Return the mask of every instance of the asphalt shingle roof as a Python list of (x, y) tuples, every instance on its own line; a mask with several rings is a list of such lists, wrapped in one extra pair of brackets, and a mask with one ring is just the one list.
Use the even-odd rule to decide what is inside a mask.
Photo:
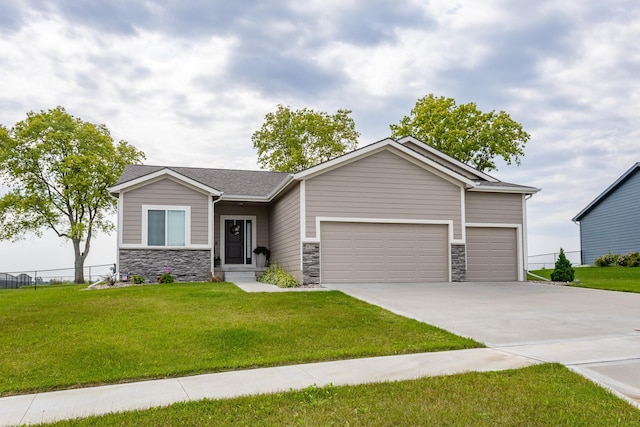
[(164, 169), (169, 169), (186, 177), (222, 192), (227, 196), (237, 196), (266, 197), (279, 187), (283, 182), (291, 177), (290, 173), (279, 172), (201, 168), (162, 166), (139, 165), (127, 165), (124, 170), (116, 185), (119, 185)]

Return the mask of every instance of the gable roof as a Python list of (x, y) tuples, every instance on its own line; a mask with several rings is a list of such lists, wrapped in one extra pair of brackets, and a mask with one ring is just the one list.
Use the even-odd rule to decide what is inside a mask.
[(262, 171), (181, 167), (138, 165), (127, 165), (118, 181), (109, 191), (116, 192), (141, 182), (164, 175), (172, 175), (176, 174), (200, 184), (211, 190), (212, 194), (224, 194), (226, 199), (235, 196), (249, 198), (266, 198), (289, 182), (292, 177), (290, 173)]
[(577, 222), (579, 221), (593, 209), (608, 197), (612, 193), (616, 190), (636, 173), (640, 170), (640, 162), (637, 162), (628, 170), (606, 189), (591, 202), (571, 220)]
[[(471, 191), (503, 192), (531, 194), (538, 193), (539, 189), (532, 187), (502, 182), (455, 159), (427, 145), (412, 137), (406, 137), (398, 141), (390, 138), (384, 139), (296, 173), (293, 178), (300, 180), (318, 175), (333, 169), (341, 165), (385, 148), (390, 147), (416, 160), (452, 180), (462, 183)], [(408, 142), (424, 145), (426, 149), (422, 152), (404, 145)], [(464, 169), (465, 173), (459, 171)]]

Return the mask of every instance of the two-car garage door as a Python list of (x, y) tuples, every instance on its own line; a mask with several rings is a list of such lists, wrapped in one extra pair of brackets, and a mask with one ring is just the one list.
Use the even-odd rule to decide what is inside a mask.
[(448, 229), (446, 225), (420, 224), (337, 222), (324, 222), (321, 226), (321, 280), (326, 283), (359, 282), (443, 282), (449, 281), (448, 240)]

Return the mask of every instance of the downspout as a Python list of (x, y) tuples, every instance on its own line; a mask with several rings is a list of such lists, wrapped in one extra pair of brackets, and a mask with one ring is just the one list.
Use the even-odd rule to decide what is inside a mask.
[(221, 191), (220, 195), (215, 198), (212, 195), (212, 223), (210, 224), (211, 228), (211, 239), (212, 244), (211, 267), (211, 271), (214, 276), (215, 274), (215, 256), (216, 258), (215, 251), (216, 244), (215, 235), (215, 204), (221, 200), (223, 194)]

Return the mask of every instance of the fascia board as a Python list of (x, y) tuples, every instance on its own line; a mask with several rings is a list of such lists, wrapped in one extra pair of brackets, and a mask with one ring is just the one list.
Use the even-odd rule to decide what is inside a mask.
[(398, 142), (403, 145), (406, 142), (411, 142), (418, 145), (428, 151), (432, 154), (436, 156), (441, 158), (446, 161), (452, 163), (461, 168), (490, 182), (499, 182), (499, 180), (462, 162), (434, 148), (411, 136), (401, 138)]
[(467, 190), (473, 192), (492, 192), (505, 193), (528, 194), (534, 194), (542, 190), (537, 188), (531, 187), (522, 188), (514, 187), (500, 187), (496, 186), (492, 187), (482, 187), (476, 186)]
[(164, 176), (169, 176), (179, 181), (181, 181), (212, 195), (219, 196), (222, 194), (219, 190), (205, 185), (201, 183), (176, 172), (168, 168), (165, 168), (160, 170), (143, 176), (126, 182), (109, 188), (109, 192), (114, 193), (118, 193), (121, 191), (130, 189), (131, 187), (135, 187)]

